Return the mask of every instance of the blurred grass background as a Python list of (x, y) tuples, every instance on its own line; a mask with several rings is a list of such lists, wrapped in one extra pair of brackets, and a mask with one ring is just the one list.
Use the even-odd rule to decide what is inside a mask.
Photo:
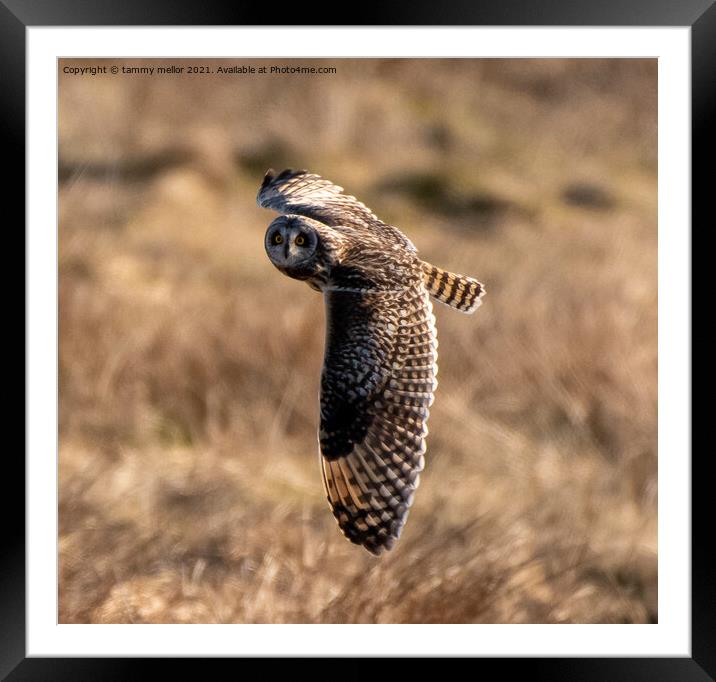
[[(212, 60), (60, 60), (59, 140), (60, 622), (395, 622), (655, 622), (657, 618), (657, 442), (657, 60), (358, 60), (326, 60), (338, 73), (309, 76), (68, 76), (63, 65), (218, 65)], [(341, 185), (411, 237), (426, 261), (480, 278), (489, 292), (476, 316), (466, 317), (438, 305), (440, 382), (430, 419), (426, 470), (402, 539), (393, 552), (377, 560), (342, 538), (325, 501), (317, 460), (318, 389), (323, 345), (323, 305), (318, 293), (277, 273), (263, 253), (263, 234), (273, 215), (254, 206), (257, 188), (267, 167), (309, 168)]]

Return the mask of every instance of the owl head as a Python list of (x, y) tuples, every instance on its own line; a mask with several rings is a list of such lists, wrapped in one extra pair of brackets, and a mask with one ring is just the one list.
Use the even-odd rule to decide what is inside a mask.
[(279, 270), (291, 277), (298, 279), (309, 279), (319, 274), (326, 264), (327, 246), (322, 224), (309, 218), (295, 215), (283, 215), (275, 219), (269, 226), (265, 235), (265, 249), (270, 260)]

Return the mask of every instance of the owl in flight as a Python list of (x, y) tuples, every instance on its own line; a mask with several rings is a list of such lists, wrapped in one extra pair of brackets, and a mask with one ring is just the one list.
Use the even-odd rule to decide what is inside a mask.
[(344, 194), (342, 188), (308, 171), (287, 169), (280, 173), (268, 170), (257, 195), (257, 205), (280, 212), (265, 232), (265, 249), (272, 264), (286, 276), (301, 280), (324, 295), (326, 310), (326, 345), (321, 379), (319, 436), (321, 468), (328, 501), (345, 537), (376, 555), (392, 548), (402, 531), (423, 468), (428, 415), (437, 383), (437, 339), (431, 296), (463, 313), (475, 312), (485, 289), (476, 279), (445, 271), (421, 259), (414, 245), (400, 230), (381, 221), (355, 197)]

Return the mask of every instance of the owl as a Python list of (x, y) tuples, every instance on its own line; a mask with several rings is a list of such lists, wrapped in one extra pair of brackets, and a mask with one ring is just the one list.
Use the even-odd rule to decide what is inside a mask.
[(486, 289), (472, 277), (451, 273), (422, 260), (412, 242), (398, 229), (381, 221), (363, 203), (343, 192), (343, 188), (304, 170), (286, 170), (277, 174), (269, 169), (257, 194), (257, 205), (280, 212), (265, 232), (265, 249), (272, 264), (286, 276), (303, 281), (324, 295), (326, 315), (326, 340), (320, 387), (319, 459), (326, 496), (340, 529), (349, 540), (377, 556), (392, 548), (401, 534), (424, 467), (428, 417), (437, 384), (437, 338), (431, 297), (467, 314), (476, 310)]

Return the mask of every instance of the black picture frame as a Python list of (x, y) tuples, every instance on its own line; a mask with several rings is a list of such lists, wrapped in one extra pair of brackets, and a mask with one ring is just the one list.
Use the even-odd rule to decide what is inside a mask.
[[(707, 163), (713, 164), (714, 150), (706, 129), (716, 118), (716, 0), (540, 0), (503, 0), (496, 2), (413, 3), (409, 5), (359, 6), (352, 25), (682, 26), (691, 27), (692, 113), (692, 220), (702, 220), (712, 191)], [(266, 25), (264, 4), (246, 5), (209, 0), (199, 3), (179, 0), (164, 2), (97, 0), (0, 0), (0, 111), (5, 167), (13, 170), (5, 177), (6, 207), (13, 204), (23, 223), (25, 218), (25, 66), (26, 28), (35, 26), (182, 25)], [(716, 591), (708, 557), (711, 512), (706, 461), (711, 453), (703, 452), (692, 458), (692, 658), (557, 658), (473, 659), (470, 664), (480, 671), (497, 664), (503, 673), (553, 679), (608, 680), (704, 680), (716, 678)], [(3, 496), (8, 508), (4, 516), (0, 577), (0, 677), (11, 680), (122, 679), (166, 673), (177, 661), (169, 659), (59, 659), (26, 657), (25, 574), (25, 522), (19, 510), (23, 509), (25, 470), (20, 455), (6, 450), (6, 488), (12, 480), (17, 497)], [(337, 25), (338, 12), (295, 2), (279, 12), (274, 3), (270, 16), (282, 16), (282, 25)], [(181, 673), (206, 675), (226, 659), (180, 660)], [(354, 675), (370, 671), (371, 661), (363, 660), (349, 666)], [(382, 660), (380, 670), (390, 669), (394, 662)]]

